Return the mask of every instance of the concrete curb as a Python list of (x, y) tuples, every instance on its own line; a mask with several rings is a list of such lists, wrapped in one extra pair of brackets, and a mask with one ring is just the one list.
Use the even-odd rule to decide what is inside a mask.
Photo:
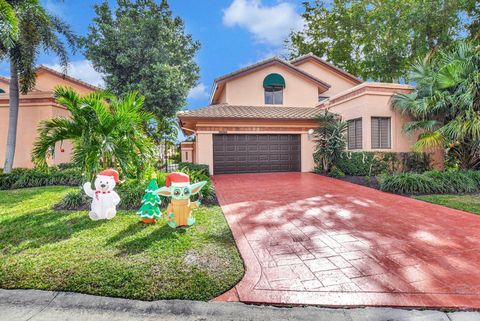
[(288, 320), (349, 321), (465, 321), (480, 320), (480, 312), (459, 312), (445, 313), (440, 311), (426, 310), (410, 310), (387, 308), (334, 309), (313, 307), (304, 307), (282, 308), (267, 306), (255, 306), (239, 303), (186, 301), (180, 300), (142, 301), (96, 296), (74, 293), (42, 291), (38, 290), (0, 290), (0, 320), (11, 321), (20, 320), (24, 321), (79, 320), (85, 321), (94, 320), (99, 321), (136, 320), (220, 320), (224, 321), (251, 320), (274, 321)]

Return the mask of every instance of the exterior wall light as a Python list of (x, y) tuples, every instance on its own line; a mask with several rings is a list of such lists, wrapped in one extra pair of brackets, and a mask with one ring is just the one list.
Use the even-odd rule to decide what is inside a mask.
[(308, 137), (308, 138), (310, 141), (313, 137), (314, 133), (314, 129), (310, 129), (307, 131)]

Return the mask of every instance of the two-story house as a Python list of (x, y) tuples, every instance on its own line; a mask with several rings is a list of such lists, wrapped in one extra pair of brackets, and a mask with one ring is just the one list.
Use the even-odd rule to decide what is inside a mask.
[(308, 172), (314, 169), (313, 155), (315, 148), (312, 130), (318, 126), (315, 117), (325, 108), (342, 116), (342, 119), (348, 122), (348, 149), (354, 151), (374, 151), (409, 152), (415, 139), (402, 133), (402, 127), (406, 120), (398, 113), (392, 110), (390, 100), (396, 92), (410, 92), (414, 87), (400, 84), (365, 82), (350, 74), (313, 55), (309, 54), (288, 62), (279, 58), (271, 58), (215, 79), (212, 90), (209, 106), (193, 110), (181, 111), (177, 115), (181, 127), (186, 135), (195, 134), (195, 141), (182, 143), (182, 161), (209, 165), (211, 174), (288, 171), (297, 171)]
[[(65, 107), (55, 102), (53, 90), (57, 86), (63, 86), (70, 87), (81, 94), (89, 94), (99, 89), (94, 86), (54, 70), (45, 66), (38, 66), (36, 73), (36, 83), (34, 88), (30, 92), (25, 95), (20, 95), (19, 111), (17, 129), (17, 133), (14, 163), (14, 167), (30, 168), (34, 166), (31, 160), (31, 154), (35, 140), (38, 135), (38, 126), (42, 120), (48, 119), (59, 116), (65, 117), (69, 117), (70, 114)], [(8, 132), (9, 112), (9, 90), (10, 82), (8, 78), (0, 77), (0, 167), (3, 166), (5, 159), (5, 150)], [(50, 165), (56, 165), (62, 163), (70, 162), (72, 155), (72, 146), (70, 142), (66, 141), (57, 144), (55, 149), (54, 158), (49, 160)]]

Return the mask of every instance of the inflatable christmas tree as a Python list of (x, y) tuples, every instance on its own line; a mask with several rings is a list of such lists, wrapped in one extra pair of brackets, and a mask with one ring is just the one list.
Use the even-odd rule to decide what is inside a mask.
[(159, 194), (154, 193), (158, 190), (158, 186), (155, 178), (150, 181), (150, 182), (145, 191), (145, 193), (142, 199), (142, 205), (138, 211), (137, 210), (137, 215), (141, 218), (144, 223), (149, 224), (153, 223), (155, 220), (161, 216), (161, 212), (159, 208), (161, 202)]

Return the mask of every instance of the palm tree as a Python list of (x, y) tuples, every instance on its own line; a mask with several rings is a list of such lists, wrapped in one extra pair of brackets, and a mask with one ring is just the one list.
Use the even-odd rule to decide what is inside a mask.
[(446, 148), (456, 158), (463, 169), (480, 167), (480, 49), (469, 43), (459, 43), (451, 49), (440, 51), (413, 65), (411, 79), (416, 82), (416, 88), (413, 92), (406, 94), (396, 94), (392, 100), (393, 107), (397, 110), (410, 117), (411, 121), (405, 125), (404, 131), (411, 134), (421, 132), (414, 146), (414, 151), (431, 151)]
[(70, 88), (57, 87), (55, 91), (56, 102), (67, 108), (71, 115), (71, 118), (58, 117), (43, 121), (38, 128), (39, 136), (35, 142), (32, 154), (32, 159), (36, 166), (43, 167), (47, 166), (47, 159), (53, 155), (56, 143), (68, 140), (72, 142), (74, 150), (73, 161), (82, 168), (85, 175), (91, 177), (103, 169), (114, 167), (120, 167), (127, 176), (139, 176), (142, 170), (153, 160), (154, 152), (154, 143), (146, 134), (146, 125), (153, 115), (141, 110), (145, 99), (136, 92), (128, 93), (121, 100), (108, 92), (97, 92), (84, 96), (80, 96)]
[(41, 6), (37, 0), (0, 0), (1, 13), (12, 21), (18, 21), (18, 32), (16, 33), (15, 23), (10, 27), (12, 36), (10, 40), (0, 42), (0, 59), (8, 59), (10, 64), (9, 115), (9, 125), (5, 158), (4, 173), (12, 171), (16, 142), (19, 101), (20, 92), (24, 95), (34, 87), (36, 78), (36, 70), (35, 65), (40, 49), (56, 54), (65, 70), (68, 64), (68, 53), (64, 39), (71, 49), (75, 49), (77, 39), (70, 29), (70, 27), (59, 18), (46, 12)]
[(345, 135), (348, 126), (346, 122), (341, 120), (341, 117), (337, 114), (325, 110), (324, 112), (319, 114), (316, 119), (319, 125), (314, 134), (317, 141), (316, 149), (314, 153), (314, 160), (325, 173), (330, 171), (332, 165), (340, 158), (346, 147), (346, 142)]

